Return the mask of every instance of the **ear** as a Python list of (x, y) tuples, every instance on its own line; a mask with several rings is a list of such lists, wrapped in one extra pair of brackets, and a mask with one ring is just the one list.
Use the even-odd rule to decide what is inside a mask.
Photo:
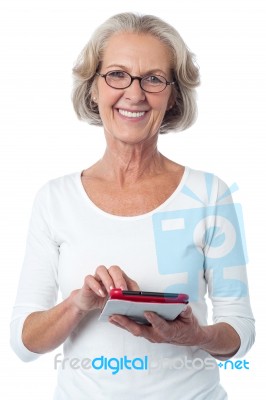
[(170, 98), (168, 102), (167, 108), (167, 112), (168, 111), (173, 108), (173, 107), (175, 103), (174, 99), (172, 99)]
[(167, 107), (167, 111), (168, 111), (174, 106), (175, 102), (175, 95), (173, 90), (169, 98)]
[(98, 92), (97, 87), (94, 80), (91, 90), (91, 97), (92, 101), (96, 104), (98, 104)]

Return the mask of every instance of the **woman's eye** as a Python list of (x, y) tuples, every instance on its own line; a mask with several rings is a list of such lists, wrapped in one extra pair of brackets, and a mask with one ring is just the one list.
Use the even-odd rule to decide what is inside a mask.
[(148, 75), (145, 79), (148, 83), (153, 84), (159, 84), (164, 83), (164, 78), (159, 76), (153, 75), (149, 76)]
[(112, 71), (108, 73), (108, 76), (112, 79), (124, 79), (128, 76), (127, 75), (125, 72), (121, 71)]

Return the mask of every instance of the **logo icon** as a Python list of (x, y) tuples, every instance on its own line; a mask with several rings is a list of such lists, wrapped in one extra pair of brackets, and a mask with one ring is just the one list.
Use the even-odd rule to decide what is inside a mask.
[[(201, 199), (186, 186), (182, 187), (182, 193), (200, 203), (200, 207), (155, 213), (153, 217), (153, 226), (159, 274), (186, 274), (187, 278), (185, 283), (176, 282), (165, 290), (183, 292), (189, 294), (191, 301), (197, 301), (199, 297), (199, 283), (195, 277), (200, 277), (205, 271), (211, 278), (210, 288), (214, 297), (246, 296), (247, 292), (244, 276), (245, 266), (247, 260), (244, 234), (242, 213), (240, 204), (234, 204), (231, 199), (231, 192), (237, 188), (235, 184), (214, 202), (211, 201), (212, 185), (212, 174), (205, 174), (206, 190), (209, 196), (209, 202), (205, 205)], [(243, 279), (239, 279), (241, 267), (243, 270)]]

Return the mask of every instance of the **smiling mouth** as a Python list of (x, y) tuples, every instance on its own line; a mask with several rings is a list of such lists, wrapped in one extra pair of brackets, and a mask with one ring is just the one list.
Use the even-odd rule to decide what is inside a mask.
[(126, 117), (133, 118), (137, 118), (142, 117), (145, 113), (145, 111), (141, 112), (131, 112), (126, 110), (120, 109), (118, 109), (118, 112), (122, 115)]

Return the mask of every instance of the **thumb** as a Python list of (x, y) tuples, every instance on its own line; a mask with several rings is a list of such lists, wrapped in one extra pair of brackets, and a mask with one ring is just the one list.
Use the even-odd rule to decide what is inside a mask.
[(188, 305), (187, 304), (181, 313), (180, 312), (180, 317), (185, 318), (190, 318), (192, 314), (192, 308)]

